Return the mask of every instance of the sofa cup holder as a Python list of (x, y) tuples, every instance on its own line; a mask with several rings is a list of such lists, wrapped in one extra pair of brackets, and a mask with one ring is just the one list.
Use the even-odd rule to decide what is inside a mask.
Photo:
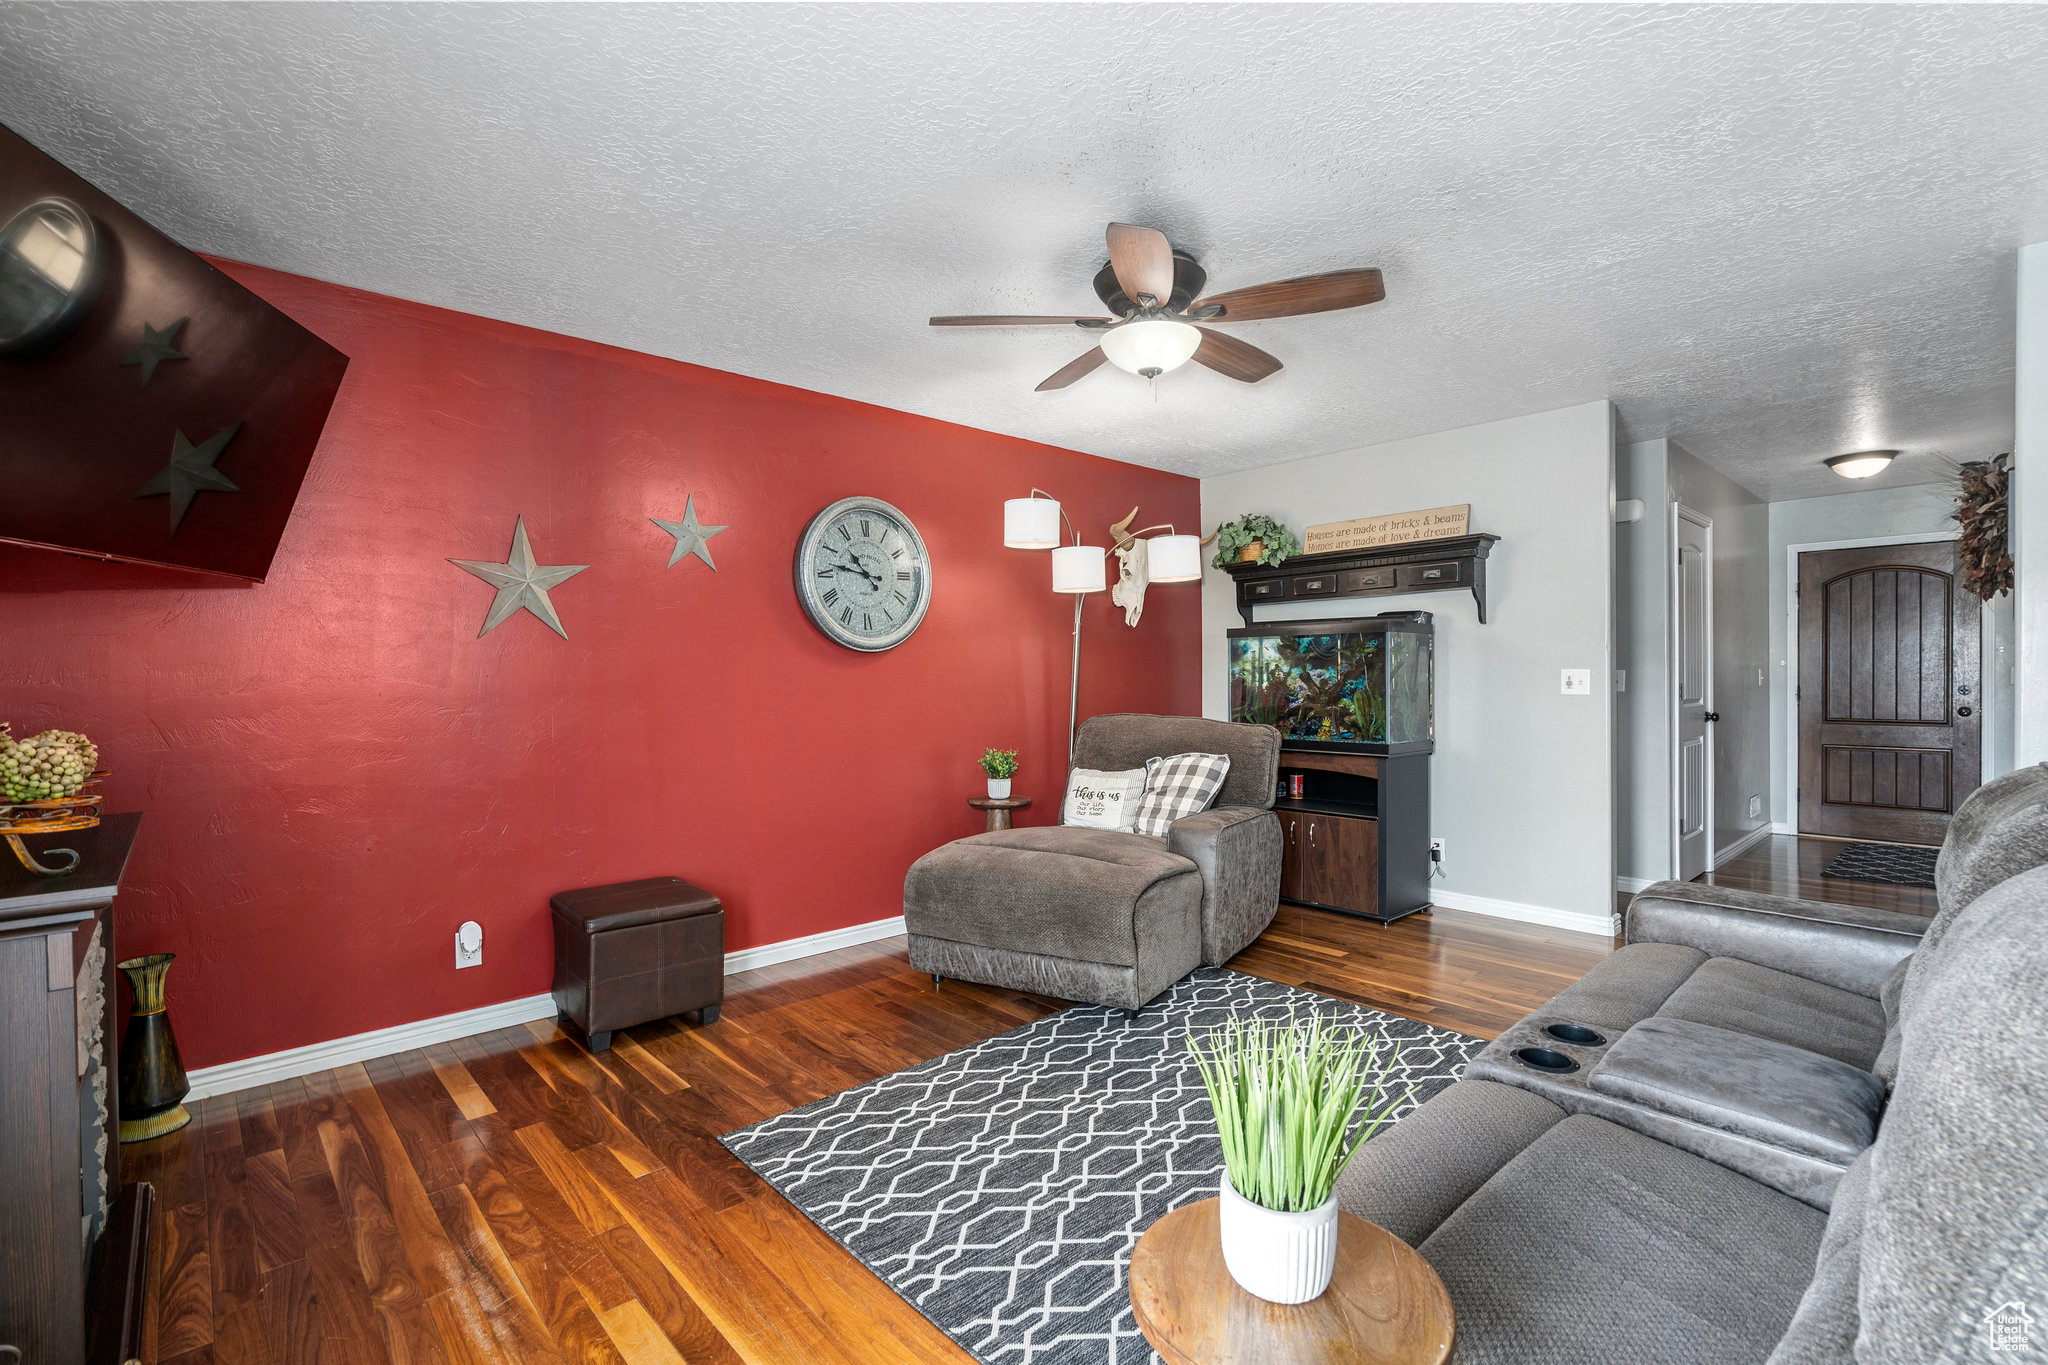
[(1549, 1074), (1563, 1074), (1578, 1070), (1579, 1063), (1565, 1054), (1548, 1048), (1536, 1047), (1523, 1047), (1515, 1050), (1514, 1055), (1519, 1062), (1533, 1070)]
[(1543, 1031), (1551, 1037), (1570, 1044), (1588, 1047), (1604, 1046), (1608, 1040), (1605, 1035), (1587, 1026), (1571, 1023), (1560, 1023), (1547, 1026)]

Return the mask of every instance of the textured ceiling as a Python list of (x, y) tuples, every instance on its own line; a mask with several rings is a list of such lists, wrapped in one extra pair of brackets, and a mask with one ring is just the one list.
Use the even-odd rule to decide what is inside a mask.
[[(2048, 9), (1992, 6), (672, 6), (0, 5), (0, 118), (196, 249), (1168, 469), (1202, 473), (1246, 467), (1611, 396), (1631, 438), (1670, 436), (1767, 498), (1846, 491), (1816, 460), (1871, 444), (1909, 451), (1877, 484), (1931, 482), (1946, 461), (1989, 455), (2011, 440), (2014, 248), (2048, 235)], [(929, 313), (1091, 311), (1104, 221), (1154, 224), (1203, 261), (1219, 289), (1347, 265), (1380, 265), (1390, 297), (1369, 309), (1236, 327), (1288, 367), (1254, 388), (1190, 366), (1150, 387), (1109, 368), (1055, 394), (1031, 386), (1087, 346), (1073, 330), (932, 331)]]

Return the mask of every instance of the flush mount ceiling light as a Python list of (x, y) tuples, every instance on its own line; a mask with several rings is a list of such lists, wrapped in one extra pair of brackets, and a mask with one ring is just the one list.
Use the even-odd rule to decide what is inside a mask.
[(1099, 334), (1098, 343), (1036, 386), (1039, 391), (1065, 388), (1108, 362), (1130, 373), (1151, 378), (1191, 361), (1241, 382), (1257, 383), (1283, 368), (1279, 359), (1207, 324), (1231, 324), (1350, 308), (1377, 302), (1386, 296), (1380, 270), (1371, 268), (1345, 269), (1204, 296), (1207, 274), (1189, 254), (1172, 248), (1167, 238), (1155, 229), (1111, 222), (1106, 235), (1109, 260), (1095, 275), (1094, 291), (1114, 317), (1014, 315), (932, 317), (931, 326), (1076, 326)]
[(1828, 458), (1823, 463), (1835, 473), (1847, 479), (1865, 479), (1882, 472), (1900, 453), (1894, 449), (1855, 452)]
[(1202, 343), (1202, 332), (1191, 324), (1160, 318), (1142, 318), (1124, 323), (1105, 332), (1099, 344), (1102, 353), (1117, 367), (1135, 375), (1152, 378), (1177, 368), (1191, 359)]

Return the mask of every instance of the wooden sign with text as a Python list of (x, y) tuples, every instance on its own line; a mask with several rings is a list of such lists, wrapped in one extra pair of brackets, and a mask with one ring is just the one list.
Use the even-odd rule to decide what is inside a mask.
[(1307, 554), (1369, 548), (1468, 535), (1470, 506), (1466, 504), (1310, 526), (1305, 530), (1303, 550)]

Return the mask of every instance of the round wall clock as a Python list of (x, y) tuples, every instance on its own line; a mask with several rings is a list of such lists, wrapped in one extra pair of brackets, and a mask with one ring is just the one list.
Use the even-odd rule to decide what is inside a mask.
[(873, 497), (850, 497), (827, 506), (812, 519), (798, 541), (794, 564), (796, 593), (812, 623), (831, 640), (854, 650), (877, 653), (903, 643), (921, 623), (932, 596), (931, 556), (912, 522), (894, 506)]

